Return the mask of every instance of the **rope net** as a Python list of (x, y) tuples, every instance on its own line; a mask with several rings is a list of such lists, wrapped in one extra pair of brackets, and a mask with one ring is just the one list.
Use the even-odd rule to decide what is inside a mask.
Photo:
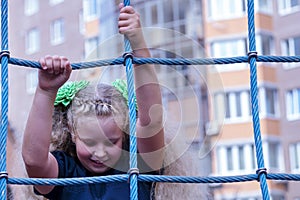
[[(6, 199), (7, 184), (30, 185), (61, 185), (59, 186), (99, 183), (124, 182), (130, 181), (130, 198), (133, 200), (138, 200), (137, 189), (137, 185), (138, 181), (153, 182), (188, 183), (226, 183), (258, 181), (261, 189), (262, 199), (267, 200), (270, 198), (267, 180), (275, 180), (300, 181), (300, 174), (274, 173), (267, 173), (265, 166), (262, 145), (258, 104), (257, 69), (257, 62), (300, 62), (300, 56), (271, 56), (257, 55), (255, 43), (254, 4), (254, 0), (247, 0), (248, 24), (248, 35), (249, 49), (248, 54), (244, 56), (220, 58), (197, 58), (193, 59), (177, 58), (172, 59), (168, 58), (137, 58), (130, 56), (126, 56), (120, 58), (105, 60), (100, 60), (91, 62), (73, 63), (72, 67), (74, 70), (92, 68), (98, 66), (116, 65), (125, 63), (126, 67), (127, 81), (129, 97), (130, 133), (130, 169), (136, 169), (137, 165), (137, 160), (136, 155), (137, 149), (135, 131), (135, 124), (136, 120), (135, 111), (135, 106), (130, 99), (134, 97), (134, 84), (132, 64), (143, 64), (180, 65), (203, 65), (222, 64), (249, 63), (250, 69), (250, 86), (252, 110), (252, 116), (256, 154), (257, 169), (256, 173), (237, 176), (210, 176), (206, 177), (186, 176), (147, 175), (140, 174), (139, 176), (137, 173), (96, 177), (55, 179), (29, 178), (16, 178), (8, 177), (6, 169), (6, 141), (8, 121), (8, 64), (16, 65), (35, 68), (41, 68), (38, 62), (14, 58), (10, 58), (8, 48), (8, 0), (1, 0), (1, 38), (2, 42), (1, 46), (2, 50), (0, 55), (1, 61), (1, 83), (2, 87), (1, 94), (1, 110), (0, 161), (0, 183), (1, 199)], [(130, 45), (128, 40), (124, 37), (124, 44), (125, 54), (130, 51)], [(125, 0), (124, 4), (129, 6), (130, 2)]]

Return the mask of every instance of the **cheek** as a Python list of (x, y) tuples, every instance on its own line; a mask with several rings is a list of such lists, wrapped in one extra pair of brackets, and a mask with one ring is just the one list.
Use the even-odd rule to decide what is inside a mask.
[(80, 157), (90, 157), (91, 153), (89, 151), (85, 146), (80, 143), (77, 142), (76, 146), (77, 156)]

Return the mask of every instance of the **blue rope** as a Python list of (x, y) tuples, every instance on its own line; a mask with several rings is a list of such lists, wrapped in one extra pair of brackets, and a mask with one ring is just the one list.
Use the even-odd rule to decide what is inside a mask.
[[(249, 51), (248, 56), (243, 56), (220, 58), (203, 58), (199, 59), (189, 58), (135, 58), (128, 52), (131, 52), (129, 40), (124, 36), (124, 45), (125, 53), (123, 58), (110, 59), (88, 62), (72, 63), (72, 68), (76, 70), (103, 66), (120, 65), (125, 63), (128, 89), (128, 100), (130, 123), (130, 169), (129, 174), (95, 177), (75, 178), (57, 179), (19, 178), (7, 178), (6, 167), (6, 143), (8, 120), (7, 114), (8, 110), (8, 63), (26, 67), (40, 68), (39, 62), (15, 58), (9, 58), (9, 54), (3, 54), (1, 57), (1, 113), (0, 174), (0, 185), (1, 199), (6, 199), (6, 194), (7, 184), (32, 185), (73, 185), (103, 183), (122, 182), (130, 181), (130, 198), (133, 200), (138, 200), (138, 181), (147, 182), (195, 183), (227, 183), (240, 182), (259, 181), (263, 198), (265, 200), (270, 199), (267, 182), (267, 180), (277, 180), (300, 181), (300, 174), (267, 173), (265, 168), (260, 128), (260, 124), (258, 104), (257, 69), (256, 62), (300, 62), (300, 56), (273, 56), (257, 55), (255, 41), (254, 6), (254, 0), (248, 0), (248, 27)], [(218, 65), (240, 63), (246, 63), (248, 62), (250, 66), (250, 85), (252, 109), (252, 115), (257, 163), (258, 169), (256, 174), (252, 174), (236, 176), (199, 177), (185, 176), (170, 176), (142, 175), (131, 169), (137, 169), (137, 150), (136, 127), (136, 114), (134, 96), (134, 79), (133, 64), (150, 64), (173, 65)], [(2, 52), (8, 51), (8, 0), (1, 0), (1, 36), (2, 42), (1, 44)], [(124, 0), (124, 6), (130, 5), (130, 1)]]
[[(126, 68), (126, 76), (127, 80), (128, 96), (129, 118), (130, 146), (130, 169), (137, 169), (137, 148), (136, 127), (136, 111), (135, 102), (134, 79), (133, 60), (131, 54), (130, 55), (131, 49), (130, 43), (128, 39), (129, 38), (124, 37), (124, 46), (125, 52), (124, 56)], [(130, 176), (129, 175), (130, 187), (130, 199), (133, 200), (138, 200), (138, 178), (137, 173), (131, 173), (134, 171), (129, 170)], [(129, 6), (130, 4), (130, 0), (124, 0), (124, 6)]]
[[(133, 58), (132, 61), (133, 64), (150, 64), (171, 65), (219, 65), (228, 64), (245, 63), (249, 61), (249, 56), (240, 56), (238, 57), (214, 58), (167, 58)], [(72, 69), (77, 70), (107, 66), (120, 65), (124, 63), (124, 58), (118, 58), (114, 59), (99, 60), (95, 61), (87, 62), (72, 63)], [(268, 56), (258, 55), (256, 62), (268, 62), (285, 63), (300, 62), (300, 56)], [(10, 57), (8, 61), (10, 64), (27, 67), (36, 68), (41, 68), (39, 63), (37, 61), (33, 61)]]
[(249, 55), (255, 55), (250, 57), (249, 56), (250, 68), (250, 81), (251, 87), (250, 91), (251, 93), (252, 111), (252, 119), (254, 132), (254, 136), (256, 149), (256, 154), (258, 169), (259, 180), (263, 198), (265, 200), (269, 200), (270, 198), (268, 190), (268, 187), (266, 179), (266, 173), (260, 173), (264, 168), (265, 170), (264, 159), (263, 155), (262, 142), (260, 128), (259, 110), (258, 101), (258, 95), (257, 78), (256, 53), (255, 33), (254, 16), (254, 0), (248, 0), (248, 27), (249, 49)]
[[(8, 57), (7, 55), (5, 56), (1, 56), (1, 112), (1, 131), (0, 142), (1, 140), (0, 147), (0, 173), (1, 177), (0, 182), (0, 199), (6, 200), (7, 192), (6, 174), (7, 176), (6, 167), (6, 141), (8, 122), (8, 66)], [(8, 53), (8, 4), (7, 0), (2, 0), (1, 3), (1, 47), (2, 53), (7, 51)]]

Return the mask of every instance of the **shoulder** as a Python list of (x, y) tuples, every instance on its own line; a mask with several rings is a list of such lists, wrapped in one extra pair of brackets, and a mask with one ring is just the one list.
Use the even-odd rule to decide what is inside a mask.
[(58, 178), (65, 178), (78, 177), (82, 177), (86, 176), (86, 171), (84, 168), (77, 159), (71, 156), (65, 152), (61, 151), (55, 151), (51, 152), (57, 161), (59, 169), (59, 173)]

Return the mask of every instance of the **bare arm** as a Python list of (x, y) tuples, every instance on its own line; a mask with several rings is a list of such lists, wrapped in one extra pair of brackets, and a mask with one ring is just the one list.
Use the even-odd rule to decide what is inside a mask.
[[(138, 138), (137, 142), (139, 151), (143, 158), (152, 169), (159, 169), (162, 165), (164, 153), (163, 154), (164, 142), (164, 132), (162, 123), (163, 119), (163, 113), (160, 87), (159, 85), (154, 66), (147, 64), (145, 65), (135, 65), (134, 68), (135, 76), (136, 94), (138, 106), (137, 136)], [(119, 19), (119, 32), (126, 35), (130, 42), (135, 57), (150, 57), (150, 53), (145, 42), (140, 24), (139, 14), (135, 12), (133, 8), (129, 6), (125, 7), (121, 7), (121, 13)]]
[[(53, 57), (47, 56), (41, 59), (40, 62), (43, 68), (39, 72), (39, 81), (33, 101), (33, 102), (25, 130), (22, 149), (22, 154), (26, 169), (29, 177), (50, 178), (54, 178), (58, 177), (58, 166), (56, 160), (49, 151), (50, 141), (52, 129), (52, 116), (54, 108), (54, 102), (58, 88), (65, 83), (68, 79), (72, 70), (70, 64), (66, 58), (55, 56)], [(49, 193), (55, 186), (35, 186), (37, 190), (43, 194)]]

